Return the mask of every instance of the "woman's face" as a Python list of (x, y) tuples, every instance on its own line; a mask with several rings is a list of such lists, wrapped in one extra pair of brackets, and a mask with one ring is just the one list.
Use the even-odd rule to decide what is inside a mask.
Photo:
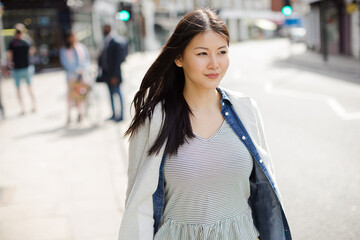
[(206, 31), (208, 32), (201, 33), (195, 36), (189, 43), (185, 49), (181, 57), (175, 60), (176, 65), (183, 68), (185, 76), (185, 87), (189, 87), (201, 90), (209, 90), (214, 89), (217, 87), (227, 71), (229, 65), (228, 48), (227, 41), (220, 35), (213, 31)]
[(73, 46), (75, 42), (75, 36), (72, 34), (68, 36), (68, 41), (71, 47), (72, 46)]

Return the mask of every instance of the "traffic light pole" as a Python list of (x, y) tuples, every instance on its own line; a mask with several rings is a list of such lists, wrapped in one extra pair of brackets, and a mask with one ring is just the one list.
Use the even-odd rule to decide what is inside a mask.
[(328, 61), (328, 46), (327, 23), (326, 12), (327, 4), (326, 0), (322, 0), (320, 4), (320, 15), (321, 21), (321, 46), (323, 58), (323, 61), (326, 62)]
[[(4, 7), (2, 2), (0, 0), (0, 68), (3, 68), (6, 60), (6, 53), (4, 41), (4, 37), (2, 33), (3, 27), (3, 23), (2, 19), (3, 11)], [(0, 69), (0, 120), (4, 118), (5, 118), (4, 109), (2, 103), (2, 91), (1, 87), (2, 83), (3, 75), (2, 69)]]
[(1, 0), (0, 1), (0, 46), (1, 64), (4, 64), (6, 60), (6, 52), (5, 48), (4, 37), (2, 33), (3, 27), (3, 16), (4, 6)]

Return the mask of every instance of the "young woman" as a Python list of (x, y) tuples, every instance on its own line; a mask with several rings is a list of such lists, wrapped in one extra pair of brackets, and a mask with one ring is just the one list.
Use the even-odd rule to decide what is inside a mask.
[(65, 38), (65, 46), (60, 49), (60, 61), (66, 72), (67, 78), (67, 89), (68, 87), (67, 102), (68, 107), (67, 110), (67, 124), (69, 124), (71, 120), (70, 116), (72, 104), (75, 103), (78, 115), (77, 121), (80, 122), (83, 116), (83, 108), (81, 99), (77, 99), (72, 96), (75, 90), (75, 83), (80, 82), (84, 80), (84, 76), (88, 71), (89, 66), (90, 68), (90, 59), (89, 55), (88, 50), (85, 45), (76, 41), (75, 33), (71, 32), (67, 32)]
[(205, 9), (200, 9), (189, 13), (183, 17), (160, 54), (146, 74), (134, 99), (135, 114), (127, 133), (130, 137), (127, 201), (119, 236), (119, 240), (226, 240), (251, 239), (280, 240), (291, 239), (290, 231), (282, 208), (276, 183), (273, 174), (271, 161), (266, 144), (260, 114), (254, 101), (250, 98), (218, 87), (229, 66), (228, 48), (229, 44), (229, 35), (225, 25), (213, 11)]

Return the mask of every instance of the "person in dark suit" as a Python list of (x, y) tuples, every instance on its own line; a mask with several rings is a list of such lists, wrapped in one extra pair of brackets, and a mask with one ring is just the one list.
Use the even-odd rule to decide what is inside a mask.
[[(121, 93), (120, 89), (120, 85), (122, 81), (121, 66), (122, 62), (124, 62), (128, 53), (127, 49), (128, 45), (127, 40), (123, 37), (117, 35), (111, 31), (111, 26), (107, 24), (102, 27), (104, 38), (104, 47), (99, 59), (98, 63), (101, 76), (104, 82), (106, 82), (108, 86), (110, 95), (112, 111), (113, 113), (109, 120), (114, 120), (115, 122), (119, 122), (123, 120), (123, 102)], [(116, 103), (114, 97), (116, 94), (119, 96), (120, 102), (120, 112), (121, 113), (117, 112)]]

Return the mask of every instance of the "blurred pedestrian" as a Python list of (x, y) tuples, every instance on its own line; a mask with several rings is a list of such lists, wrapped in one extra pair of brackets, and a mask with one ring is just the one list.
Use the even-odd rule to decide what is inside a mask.
[[(110, 96), (112, 111), (112, 116), (108, 119), (118, 122), (123, 120), (123, 101), (121, 92), (120, 87), (121, 81), (122, 83), (121, 65), (125, 60), (128, 53), (128, 45), (127, 40), (123, 37), (116, 34), (115, 32), (111, 31), (111, 26), (107, 24), (102, 27), (104, 38), (104, 46), (101, 54), (99, 57), (98, 62), (100, 75), (104, 82), (106, 82), (108, 86)], [(120, 108), (120, 112), (117, 112), (117, 105), (113, 96), (118, 95), (119, 99), (120, 106), (118, 108)]]
[(3, 66), (0, 66), (0, 120), (4, 119), (5, 117), (4, 108), (2, 102), (2, 87), (3, 71)]
[(22, 79), (25, 79), (27, 84), (27, 88), (32, 101), (32, 112), (36, 112), (36, 100), (31, 85), (31, 79), (34, 73), (34, 66), (29, 64), (30, 53), (32, 53), (32, 49), (27, 41), (24, 40), (25, 26), (22, 24), (15, 24), (15, 33), (14, 37), (9, 44), (8, 51), (8, 56), (9, 68), (11, 68), (17, 91), (17, 96), (20, 104), (21, 110), (21, 115), (25, 114), (25, 108), (20, 88), (20, 83)]
[(200, 9), (191, 12), (184, 16), (163, 48), (160, 54), (145, 75), (139, 90), (134, 97), (135, 115), (125, 135), (130, 135), (128, 181), (125, 210), (120, 229), (119, 240), (134, 240), (147, 239), (164, 240), (249, 239), (284, 240), (292, 239), (280, 199), (280, 194), (274, 178), (271, 160), (267, 147), (260, 113), (255, 101), (246, 95), (218, 87), (229, 66), (229, 33), (224, 23), (212, 10)]
[[(71, 121), (71, 107), (75, 104), (77, 111), (77, 121), (81, 122), (83, 115), (83, 100), (88, 88), (85, 82), (87, 76), (89, 71), (90, 63), (90, 59), (88, 50), (85, 45), (77, 41), (74, 33), (72, 31), (65, 33), (65, 46), (60, 49), (60, 61), (66, 72), (67, 86), (67, 123), (69, 124)], [(81, 94), (81, 89), (83, 89), (83, 97)]]

